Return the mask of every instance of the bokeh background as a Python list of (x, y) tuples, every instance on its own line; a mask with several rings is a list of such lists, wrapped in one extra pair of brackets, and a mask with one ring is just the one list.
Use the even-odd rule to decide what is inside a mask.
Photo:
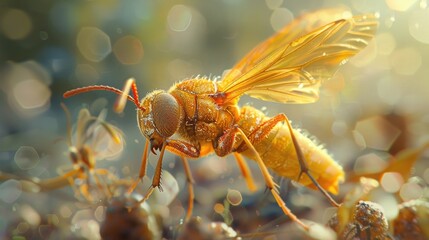
[[(241, 98), (240, 104), (253, 104), (271, 116), (281, 112), (286, 113), (295, 127), (304, 129), (328, 150), (344, 168), (352, 172), (376, 171), (382, 169), (392, 155), (405, 148), (420, 146), (429, 140), (429, 68), (425, 66), (429, 60), (429, 10), (427, 0), (387, 0), (381, 1), (359, 0), (316, 0), (288, 1), (284, 0), (180, 1), (109, 0), (105, 1), (60, 1), (44, 0), (36, 1), (2, 0), (0, 7), (0, 171), (28, 177), (48, 178), (57, 176), (57, 167), (71, 165), (67, 155), (66, 128), (66, 117), (59, 103), (65, 103), (70, 110), (74, 123), (81, 108), (86, 107), (96, 116), (103, 109), (108, 109), (107, 120), (122, 129), (127, 143), (119, 156), (112, 161), (98, 161), (97, 166), (111, 169), (123, 178), (137, 176), (144, 139), (139, 132), (135, 120), (135, 108), (129, 104), (122, 115), (111, 111), (116, 95), (106, 92), (93, 92), (65, 99), (61, 96), (65, 91), (79, 87), (98, 84), (121, 88), (126, 79), (135, 77), (141, 97), (155, 89), (167, 89), (178, 81), (199, 75), (220, 76), (257, 44), (303, 13), (324, 8), (345, 8), (356, 14), (372, 12), (378, 16), (380, 24), (376, 37), (365, 50), (347, 64), (322, 87), (320, 101), (304, 105), (288, 105), (264, 102), (246, 97)], [(78, 226), (73, 218), (78, 208), (72, 191), (68, 189), (47, 193), (23, 193), (16, 180), (0, 183), (0, 234), (11, 234), (11, 226), (29, 212), (41, 217), (55, 215), (58, 221), (74, 221), (76, 227), (69, 228), (71, 236), (86, 238), (99, 238), (97, 230), (103, 217), (92, 219), (85, 215), (85, 223), (91, 220), (90, 230), (82, 231), (84, 224)], [(243, 196), (242, 209), (245, 203), (262, 212), (261, 199), (267, 198), (259, 171), (254, 163), (250, 163), (261, 191), (251, 196), (232, 158), (212, 157), (190, 162), (197, 182), (195, 187), (197, 202), (195, 215), (207, 216), (211, 219), (220, 218), (212, 206), (224, 199), (229, 189), (239, 190)], [(405, 184), (396, 189), (385, 182), (385, 192), (399, 194), (401, 198), (379, 198), (388, 207), (399, 202), (427, 195), (426, 187), (429, 183), (428, 154), (421, 157), (413, 171), (413, 180), (397, 180)], [(163, 169), (172, 173), (180, 190), (179, 197), (166, 209), (171, 217), (167, 222), (173, 226), (182, 219), (186, 206), (186, 189), (183, 169), (175, 155), (167, 154)], [(291, 190), (285, 182), (282, 191), (289, 202), (307, 209), (304, 217), (323, 223), (326, 219), (326, 208), (315, 210), (323, 196), (301, 188)], [(152, 156), (148, 174), (152, 175), (156, 158)], [(282, 214), (267, 212), (270, 220), (279, 218)], [(14, 234), (24, 234), (25, 226), (14, 230)]]

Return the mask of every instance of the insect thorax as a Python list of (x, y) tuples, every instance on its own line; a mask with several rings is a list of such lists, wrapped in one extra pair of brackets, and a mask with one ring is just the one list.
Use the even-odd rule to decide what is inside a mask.
[(224, 131), (234, 125), (236, 119), (238, 114), (238, 108), (234, 106), (218, 106), (210, 95), (214, 94), (216, 90), (215, 83), (206, 79), (195, 79), (178, 83), (170, 92), (178, 101), (182, 111), (183, 118), (178, 131), (179, 135), (190, 142), (204, 144), (204, 142), (210, 142), (222, 135)]

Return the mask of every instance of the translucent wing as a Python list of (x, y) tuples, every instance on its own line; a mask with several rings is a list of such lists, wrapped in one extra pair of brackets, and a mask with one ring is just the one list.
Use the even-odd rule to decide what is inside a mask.
[(237, 98), (243, 94), (247, 94), (253, 97), (269, 101), (288, 103), (309, 103), (317, 100), (320, 86), (324, 80), (329, 79), (342, 64), (365, 47), (373, 36), (378, 25), (376, 18), (372, 15), (365, 15), (357, 16), (347, 19), (341, 19), (324, 25), (328, 20), (338, 18), (340, 12), (333, 10), (317, 12), (303, 16), (287, 26), (280, 32), (259, 45), (241, 60), (225, 77), (218, 85), (223, 97), (222, 102), (228, 102)]
[[(340, 8), (333, 9), (325, 9), (306, 14), (294, 20), (294, 21), (287, 25), (279, 32), (257, 46), (238, 62), (233, 68), (233, 69), (243, 73), (249, 71), (257, 62), (262, 60), (276, 49), (283, 46), (284, 47), (291, 42), (299, 37), (304, 35), (320, 27), (332, 22), (343, 18), (348, 15), (350, 17), (352, 13)], [(225, 78), (223, 82), (231, 81), (236, 78), (229, 76), (229, 79)]]

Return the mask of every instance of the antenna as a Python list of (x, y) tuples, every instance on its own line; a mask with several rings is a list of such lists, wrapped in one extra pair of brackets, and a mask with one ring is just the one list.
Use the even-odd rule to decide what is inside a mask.
[[(68, 98), (79, 94), (94, 91), (109, 91), (114, 93), (120, 95), (116, 102), (114, 106), (114, 110), (119, 113), (123, 111), (127, 100), (132, 102), (141, 110), (146, 111), (140, 104), (137, 87), (134, 78), (129, 78), (126, 83), (123, 90), (118, 89), (110, 86), (100, 85), (95, 85), (78, 88), (67, 91), (63, 94), (63, 98)], [(134, 97), (130, 96), (129, 93), (130, 89)]]

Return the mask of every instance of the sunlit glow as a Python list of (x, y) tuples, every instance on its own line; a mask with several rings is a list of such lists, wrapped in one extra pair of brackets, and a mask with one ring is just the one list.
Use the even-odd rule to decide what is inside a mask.
[(59, 210), (60, 214), (63, 218), (69, 218), (71, 217), (73, 213), (69, 206), (65, 205), (62, 205)]
[(389, 8), (393, 9), (391, 10), (402, 11), (406, 11), (418, 1), (416, 0), (385, 0)]
[(100, 75), (96, 69), (92, 66), (88, 64), (79, 64), (76, 66), (75, 73), (76, 79), (83, 85), (93, 85), (98, 82), (99, 78), (100, 80)]
[(378, 116), (369, 118), (360, 121), (356, 123), (355, 129), (363, 138), (365, 142), (366, 147), (382, 150), (388, 150), (399, 135), (401, 131), (396, 127), (383, 118)]
[(429, 31), (426, 30), (429, 29), (429, 8), (425, 8), (423, 9), (418, 9), (411, 14), (409, 20), (408, 27), (409, 25), (409, 31), (410, 35), (416, 39), (418, 41), (427, 44), (429, 44)]
[(231, 205), (236, 206), (240, 205), (243, 199), (241, 193), (238, 191), (233, 189), (229, 189), (227, 195), (227, 199)]
[(91, 219), (92, 219), (93, 211), (90, 209), (83, 209), (78, 211), (74, 214), (72, 219), (71, 222), (73, 224), (79, 224), (81, 222), (86, 222)]
[[(182, 2), (133, 0), (129, 1), (64, 1), (41, 4), (34, 1), (6, 6), (0, 12), (0, 36), (3, 40), (0, 58), (4, 59), (4, 66), (0, 67), (0, 102), (3, 110), (0, 127), (0, 179), (0, 211), (0, 232), (19, 238), (30, 236), (42, 238), (101, 239), (100, 228), (111, 210), (107, 205), (117, 196), (125, 197), (125, 191), (138, 174), (145, 141), (135, 124), (134, 107), (127, 108), (123, 115), (110, 114), (116, 94), (97, 91), (66, 99), (62, 98), (63, 91), (90, 85), (108, 85), (122, 90), (124, 79), (135, 76), (141, 98), (154, 89), (165, 89), (182, 80), (220, 75), (271, 33), (282, 30), (295, 16), (332, 5), (332, 0), (310, 6), (303, 1), (265, 0), (254, 5), (244, 1)], [(318, 136), (317, 146), (324, 148), (344, 169), (349, 177), (340, 187), (341, 193), (336, 199), (340, 204), (353, 206), (360, 199), (381, 204), (387, 219), (392, 220), (398, 215), (398, 204), (414, 199), (426, 199), (429, 195), (429, 150), (415, 158), (406, 154), (415, 154), (414, 149), (401, 150), (427, 143), (429, 129), (428, 88), (429, 0), (348, 0), (340, 4), (346, 11), (343, 17), (374, 12), (379, 22), (379, 27), (369, 46), (341, 66), (330, 79), (313, 87), (320, 97), (314, 104), (274, 104), (253, 99), (246, 92), (237, 104), (242, 107), (248, 104), (263, 111), (269, 118), (283, 112), (294, 122), (293, 126), (305, 129), (305, 136)], [(265, 191), (264, 179), (256, 162), (246, 158), (259, 191), (250, 193), (243, 175), (233, 156), (206, 155), (213, 143), (201, 144), (202, 158), (191, 162), (195, 200), (191, 218), (201, 217), (206, 227), (225, 232), (232, 219), (231, 232), (237, 226), (244, 238), (267, 239), (301, 238), (335, 239), (335, 233), (323, 226), (322, 214), (330, 207), (323, 195), (289, 179), (282, 179), (272, 172), (277, 163), (297, 170), (294, 151), (266, 164), (283, 198), (294, 214), (311, 227), (301, 237), (296, 225), (274, 220), (283, 214), (270, 193)], [(178, 236), (187, 227), (185, 217), (189, 208), (190, 190), (180, 159), (167, 149), (162, 167), (161, 184), (142, 205), (150, 215), (156, 213), (158, 230), (148, 223), (147, 227), (165, 238)], [(77, 145), (76, 116), (83, 106), (95, 114), (107, 110), (109, 114), (99, 118), (103, 123), (112, 122), (119, 127), (111, 129), (120, 135), (119, 144), (112, 140), (111, 134), (96, 121), (79, 129), (86, 148), (95, 158), (94, 174), (76, 173), (70, 161), (69, 142), (66, 115), (58, 105), (65, 102), (71, 113), (71, 145)], [(302, 80), (295, 90), (304, 90), (309, 83), (320, 80), (306, 75), (306, 71), (324, 74), (325, 61), (337, 62), (341, 54), (351, 54), (348, 49), (330, 57), (323, 47), (315, 50), (324, 61), (311, 63), (305, 46), (299, 46), (303, 54), (285, 58), (285, 69), (293, 62), (304, 63), (298, 68), (309, 81)], [(159, 154), (149, 153), (148, 171), (130, 196), (141, 200), (152, 182)], [(260, 154), (264, 162), (273, 147), (292, 147), (286, 135), (284, 140), (273, 132), (275, 146), (264, 140), (254, 146), (266, 152)], [(183, 115), (206, 115), (205, 102), (196, 105), (191, 101), (192, 107), (183, 106)], [(234, 69), (229, 77), (244, 74), (241, 79), (247, 79), (246, 71), (281, 66), (261, 64), (244, 70)], [(232, 121), (239, 117), (247, 125), (241, 110), (228, 106), (225, 116)], [(360, 230), (364, 236), (374, 228), (355, 225), (346, 238), (357, 238), (354, 233)], [(255, 130), (251, 142), (260, 135), (256, 128), (266, 121), (258, 116), (251, 130)], [(61, 190), (46, 190), (52, 178), (64, 185)], [(322, 16), (309, 22), (316, 24), (338, 16)], [(297, 27), (298, 35), (304, 34), (310, 24), (303, 23)], [(362, 34), (351, 32), (347, 41), (354, 42)], [(214, 88), (221, 93), (224, 89), (219, 76)], [(222, 116), (218, 115), (206, 128), (216, 127)], [(305, 155), (311, 158), (313, 149), (302, 146)], [(329, 166), (321, 172), (313, 172), (316, 178), (330, 170)], [(402, 120), (397, 122), (385, 116), (391, 113)], [(243, 136), (237, 135), (234, 149), (239, 146)], [(125, 208), (121, 208), (123, 218), (132, 215)], [(408, 174), (421, 177), (418, 182), (408, 178)], [(181, 118), (188, 132), (195, 130)], [(290, 83), (298, 80), (291, 71)], [(274, 129), (287, 126), (283, 122), (276, 125)], [(345, 45), (335, 46), (335, 39), (332, 48), (342, 49)], [(222, 101), (223, 94), (218, 94), (215, 100)], [(272, 75), (261, 73), (261, 80)], [(7, 180), (8, 175), (22, 179)], [(84, 199), (85, 190), (92, 199)], [(372, 179), (357, 178), (366, 174)], [(342, 31), (331, 38), (341, 37)], [(183, 140), (176, 134), (172, 139)], [(144, 217), (137, 220), (146, 224)], [(64, 171), (55, 171), (64, 165)]]
[(392, 54), (390, 60), (391, 58), (391, 64), (393, 71), (394, 71), (399, 74), (404, 75), (411, 75), (415, 74), (417, 70), (421, 67), (422, 61), (422, 57), (420, 53), (415, 48), (409, 47), (405, 47), (407, 48), (403, 48), (395, 50)]
[(15, 85), (13, 90), (13, 94), (17, 102), (22, 109), (34, 109), (41, 108), (47, 105), (49, 102), (51, 94), (51, 91), (46, 85), (39, 81), (34, 79), (28, 79), (21, 81)]
[(47, 214), (47, 216), (48, 222), (54, 225), (59, 225), (60, 221), (57, 215), (55, 214)]
[(6, 203), (12, 203), (16, 201), (20, 196), (22, 192), (22, 187), (20, 182), (16, 180), (11, 179), (4, 182), (0, 183), (0, 200)]
[[(208, 28), (207, 27), (205, 16), (200, 13), (198, 9), (183, 5), (174, 5), (170, 10), (167, 17), (166, 27), (169, 34), (168, 43), (170, 49), (179, 53), (182, 53), (186, 55), (193, 54), (203, 49), (205, 46)], [(173, 81), (177, 81), (176, 77)], [(156, 85), (159, 87), (159, 84)]]
[(41, 216), (40, 215), (34, 208), (29, 205), (25, 204), (24, 204), (19, 207), (19, 212), (21, 216), (25, 221), (31, 225), (31, 226), (36, 227), (40, 224), (41, 220)]
[(337, 239), (337, 237), (334, 231), (331, 229), (325, 226), (315, 223), (317, 224), (311, 224), (310, 227), (308, 234), (309, 235), (311, 239), (316, 239), (333, 240)]
[(376, 36), (375, 40), (377, 44), (377, 48), (378, 54), (383, 55), (390, 55), (396, 47), (396, 41), (393, 35), (389, 32), (383, 32), (385, 33), (381, 33)]
[(276, 8), (271, 15), (270, 22), (272, 27), (275, 31), (279, 31), (290, 22), (292, 21), (294, 17), (291, 11), (286, 8)]
[(113, 52), (118, 60), (119, 61), (123, 64), (129, 65), (132, 64), (136, 64), (140, 62), (143, 56), (143, 47), (141, 41), (137, 38), (133, 36), (129, 35), (123, 37), (116, 41), (113, 47)]
[(332, 125), (331, 129), (333, 133), (337, 136), (340, 136), (345, 134), (349, 129), (346, 122), (342, 121), (335, 121)]
[(399, 212), (398, 205), (398, 201), (397, 201), (395, 196), (389, 193), (384, 192), (382, 193), (379, 192), (375, 198), (377, 198), (373, 200), (375, 201), (381, 205), (384, 210), (383, 213), (387, 220), (395, 219)]
[(167, 70), (173, 79), (183, 79), (188, 78), (188, 77), (193, 75), (197, 70), (193, 64), (184, 60), (180, 59), (175, 59), (170, 62), (169, 62), (167, 66)]
[(26, 233), (30, 228), (30, 225), (26, 222), (20, 222), (16, 228), (16, 231), (22, 234)]
[(384, 173), (380, 181), (381, 185), (386, 192), (394, 193), (399, 191), (401, 187), (404, 182), (404, 180), (400, 174), (395, 172), (388, 172)]
[(110, 39), (108, 35), (98, 28), (92, 27), (84, 27), (78, 32), (76, 43), (79, 50), (82, 55), (88, 60), (94, 62), (99, 62), (106, 58), (110, 54), (112, 50)]
[(413, 199), (417, 199), (421, 197), (423, 193), (423, 188), (419, 184), (411, 182), (410, 182), (403, 184), (400, 190), (400, 195), (404, 202), (405, 201), (411, 200)]
[(38, 164), (40, 160), (39, 156), (37, 152), (33, 147), (27, 146), (21, 146), (16, 152), (14, 158), (14, 160), (17, 165), (20, 169), (27, 170), (33, 168)]
[(106, 207), (104, 206), (98, 206), (94, 212), (94, 216), (96, 220), (100, 222), (104, 221), (106, 212)]
[(358, 157), (354, 165), (354, 170), (357, 174), (362, 173), (372, 173), (382, 171), (387, 165), (387, 163), (381, 158), (377, 155), (373, 153), (371, 153)]
[(184, 31), (186, 31), (189, 26), (190, 26), (191, 22), (193, 16), (191, 11), (188, 6), (182, 5), (174, 5), (170, 10), (167, 17), (168, 25), (169, 26), (171, 30), (179, 32)]
[[(351, 0), (350, 3), (352, 4), (353, 8), (357, 10), (359, 12), (365, 13), (366, 12), (373, 12), (374, 10), (374, 5), (372, 0)], [(378, 6), (377, 9), (379, 9)]]
[(382, 101), (390, 105), (393, 105), (397, 103), (401, 100), (403, 88), (397, 83), (393, 81), (390, 77), (386, 77), (381, 79), (378, 83), (377, 90), (379, 96)]
[(93, 219), (91, 219), (84, 223), (81, 224), (83, 225), (81, 231), (82, 236), (87, 238), (90, 239), (101, 239), (100, 234), (100, 224), (96, 221)]
[(27, 13), (21, 10), (15, 9), (7, 9), (6, 11), (2, 12), (2, 16), (0, 18), (0, 26), (1, 30), (5, 36), (11, 39), (16, 40), (23, 39), (27, 37), (31, 33), (33, 26), (32, 21)]
[(352, 132), (355, 143), (362, 148), (366, 148), (367, 147), (366, 144), (365, 140), (363, 136), (359, 131), (353, 130)]
[(269, 8), (273, 10), (280, 7), (283, 3), (283, 0), (265, 0), (266, 4), (268, 7)]
[(214, 211), (219, 214), (220, 214), (224, 213), (225, 209), (224, 205), (219, 203), (216, 203), (214, 206)]

